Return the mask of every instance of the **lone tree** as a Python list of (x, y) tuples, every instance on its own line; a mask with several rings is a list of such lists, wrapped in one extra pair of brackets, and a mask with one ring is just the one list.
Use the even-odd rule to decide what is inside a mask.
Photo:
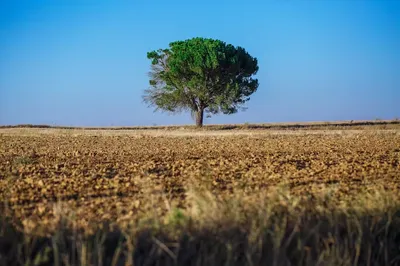
[(239, 108), (244, 109), (243, 104), (250, 99), (249, 96), (257, 90), (258, 80), (251, 77), (258, 72), (257, 59), (249, 55), (244, 48), (231, 45), (219, 40), (200, 38), (195, 38), (183, 41), (170, 42), (168, 49), (161, 49), (147, 53), (147, 57), (151, 60), (150, 86), (144, 93), (143, 100), (151, 106), (155, 106), (157, 110), (161, 110), (174, 113), (184, 111), (190, 111), (195, 118), (197, 126), (202, 127), (205, 112), (210, 115), (219, 113), (230, 114), (236, 113)]

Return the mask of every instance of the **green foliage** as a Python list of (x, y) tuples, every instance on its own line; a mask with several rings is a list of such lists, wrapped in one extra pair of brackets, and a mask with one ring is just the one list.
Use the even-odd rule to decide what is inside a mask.
[(150, 52), (146, 55), (151, 61), (150, 88), (146, 90), (143, 97), (145, 102), (159, 109), (170, 112), (190, 111), (200, 118), (202, 124), (203, 113), (214, 114), (220, 113), (229, 114), (237, 112), (249, 98), (249, 96), (257, 90), (259, 80), (252, 78), (258, 71), (257, 59), (249, 55), (245, 49), (228, 44), (219, 40), (200, 38), (195, 38), (187, 40), (169, 43), (169, 49), (161, 49)]
[(33, 157), (29, 156), (18, 156), (20, 157), (16, 157), (13, 162), (14, 164), (18, 164), (27, 165), (36, 163), (37, 159)]
[(187, 223), (188, 217), (186, 217), (182, 209), (178, 208), (172, 208), (167, 218), (167, 224), (175, 226), (181, 226), (185, 224), (186, 221)]

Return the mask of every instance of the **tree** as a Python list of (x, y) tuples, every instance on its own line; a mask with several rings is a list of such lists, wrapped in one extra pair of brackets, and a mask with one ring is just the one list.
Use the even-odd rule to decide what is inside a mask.
[(195, 118), (197, 126), (202, 127), (205, 112), (210, 115), (219, 113), (228, 114), (236, 113), (240, 107), (244, 111), (243, 104), (251, 98), (248, 97), (258, 89), (258, 80), (252, 77), (258, 72), (257, 59), (249, 55), (244, 48), (231, 45), (219, 40), (200, 38), (194, 38), (183, 41), (170, 42), (168, 49), (161, 49), (147, 53), (147, 58), (151, 60), (150, 82), (150, 88), (144, 91), (143, 100), (151, 106), (155, 106), (157, 110), (161, 110), (174, 113), (184, 111), (190, 111)]

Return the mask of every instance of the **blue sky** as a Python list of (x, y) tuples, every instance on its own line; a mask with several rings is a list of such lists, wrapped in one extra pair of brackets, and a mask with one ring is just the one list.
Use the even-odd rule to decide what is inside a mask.
[(258, 90), (247, 104), (248, 110), (232, 115), (219, 115), (206, 119), (204, 123), (246, 123), (367, 119), (392, 119), (400, 116), (400, 0), (330, 0), (200, 1), (147, 1), (143, 0), (119, 1), (55, 1), (26, 1), (2, 0), (0, 4), (0, 124), (18, 124), (22, 123), (85, 126), (112, 126), (182, 124), (193, 123), (189, 113), (174, 115), (155, 113), (142, 102), (141, 94), (148, 86), (149, 61), (146, 57), (146, 52), (160, 48), (166, 48), (170, 42), (195, 37), (206, 37), (219, 39), (237, 46), (242, 46), (252, 55), (258, 58), (260, 70), (257, 75), (260, 83)]

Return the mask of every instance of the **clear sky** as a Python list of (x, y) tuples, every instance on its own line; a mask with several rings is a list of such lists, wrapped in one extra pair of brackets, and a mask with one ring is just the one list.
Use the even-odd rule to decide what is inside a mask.
[(260, 85), (247, 104), (248, 110), (232, 115), (220, 115), (205, 119), (205, 123), (246, 123), (366, 119), (392, 119), (400, 116), (400, 0), (319, 0), (209, 1), (162, 1), (156, 0), (106, 1), (64, 0), (35, 1), (1, 0), (0, 5), (0, 124), (18, 124), (22, 123), (85, 126), (112, 126), (182, 124), (193, 123), (189, 113), (174, 115), (155, 113), (142, 102), (141, 94), (148, 86), (149, 61), (146, 57), (146, 52), (160, 48), (167, 48), (170, 42), (195, 37), (215, 38), (244, 48), (259, 60), (259, 71), (257, 75)]

